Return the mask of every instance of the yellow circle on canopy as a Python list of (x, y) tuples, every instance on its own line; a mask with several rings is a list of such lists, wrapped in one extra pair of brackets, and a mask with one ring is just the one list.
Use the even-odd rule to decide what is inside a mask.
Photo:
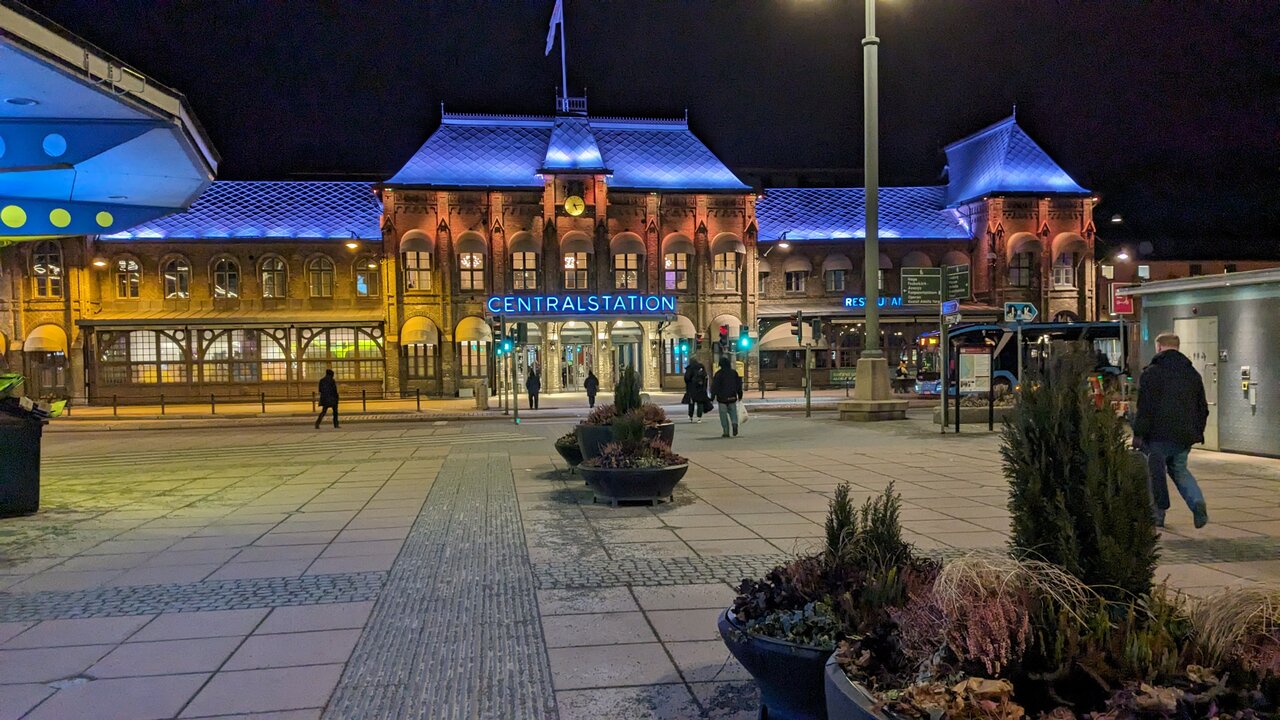
[(67, 210), (60, 208), (56, 208), (50, 212), (49, 220), (51, 224), (58, 228), (65, 228), (70, 224), (71, 220), (70, 214)]
[(105, 228), (110, 226), (113, 222), (113, 216), (108, 212), (102, 211), (97, 213), (95, 219), (98, 225)]
[(9, 227), (16, 228), (23, 226), (26, 222), (27, 218), (26, 213), (21, 207), (14, 205), (7, 205), (0, 212), (0, 222)]

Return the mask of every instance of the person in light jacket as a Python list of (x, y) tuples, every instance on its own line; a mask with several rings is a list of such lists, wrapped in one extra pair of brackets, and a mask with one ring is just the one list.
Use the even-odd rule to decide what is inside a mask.
[(711, 388), (711, 396), (719, 405), (719, 415), (723, 431), (722, 437), (737, 436), (739, 431), (738, 412), (738, 402), (743, 398), (743, 388), (741, 378), (727, 357), (722, 357), (719, 362), (719, 368), (712, 379)]

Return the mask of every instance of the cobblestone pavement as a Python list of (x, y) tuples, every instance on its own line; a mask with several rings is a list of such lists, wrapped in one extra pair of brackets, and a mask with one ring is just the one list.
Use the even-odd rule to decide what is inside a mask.
[[(829, 496), (839, 482), (849, 481), (856, 501), (879, 493), (891, 480), (902, 495), (904, 532), (923, 551), (944, 556), (1003, 549), (1008, 521), (995, 437), (982, 432), (943, 436), (920, 420), (869, 426), (761, 412), (744, 429), (745, 438), (721, 440), (717, 423), (678, 424), (676, 448), (693, 462), (673, 501), (652, 508), (597, 505), (578, 477), (566, 472), (550, 441), (571, 426), (561, 418), (530, 417), (519, 427), (497, 423), (379, 423), (345, 428), (251, 427), (164, 431), (48, 433), (43, 512), (33, 517), (0, 520), (0, 718), (418, 718), (756, 718), (756, 691), (717, 637), (714, 619), (732, 601), (733, 585), (817, 544)], [(1196, 532), (1184, 507), (1172, 509), (1162, 543), (1161, 576), (1190, 593), (1280, 578), (1280, 461), (1195, 452), (1190, 463), (1208, 496), (1211, 524)]]

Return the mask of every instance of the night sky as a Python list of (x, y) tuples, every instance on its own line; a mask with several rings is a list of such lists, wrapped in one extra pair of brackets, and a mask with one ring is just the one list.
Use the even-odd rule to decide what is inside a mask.
[[(939, 183), (945, 144), (1006, 117), (1016, 101), (1019, 122), (1078, 182), (1104, 196), (1097, 215), (1103, 237), (1179, 238), (1182, 247), (1232, 248), (1231, 255), (1276, 254), (1280, 236), (1280, 3), (1269, 0), (1207, 1), (879, 0), (881, 51), (881, 172), (883, 184)], [(560, 81), (559, 51), (542, 55), (552, 0), (491, 2), (404, 0), (305, 2), (297, 0), (25, 0), (29, 5), (159, 81), (185, 92), (223, 157), (222, 179), (275, 179), (329, 173), (383, 180), (399, 168), (438, 123), (441, 102), (451, 111), (547, 114)], [(862, 2), (847, 0), (631, 0), (566, 0), (570, 95), (587, 88), (592, 115), (680, 116), (688, 107), (692, 128), (732, 168), (857, 168), (862, 161)], [(1126, 219), (1123, 227), (1102, 222), (1117, 212)]]

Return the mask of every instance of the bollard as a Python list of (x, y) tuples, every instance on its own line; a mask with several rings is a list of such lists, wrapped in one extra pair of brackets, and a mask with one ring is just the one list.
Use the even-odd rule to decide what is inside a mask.
[(362, 412), (367, 412), (367, 403), (366, 390), (362, 388), (361, 392), (362, 408)]
[(160, 396), (160, 408), (162, 416), (166, 414), (165, 394), (161, 393)]
[(264, 416), (266, 412), (265, 399), (265, 392), (260, 392), (260, 399), (261, 411)]
[(112, 399), (112, 403), (113, 417), (118, 416), (118, 407), (117, 396), (113, 394)]
[(214, 394), (210, 393), (211, 414), (216, 414), (216, 406)]
[(846, 398), (850, 397), (849, 396), (850, 385), (848, 380), (846, 378), (845, 382)]
[(316, 412), (316, 393), (313, 391), (311, 394), (311, 412), (314, 413)]
[(417, 412), (421, 412), (421, 395), (420, 388), (415, 388), (415, 394), (416, 408)]

